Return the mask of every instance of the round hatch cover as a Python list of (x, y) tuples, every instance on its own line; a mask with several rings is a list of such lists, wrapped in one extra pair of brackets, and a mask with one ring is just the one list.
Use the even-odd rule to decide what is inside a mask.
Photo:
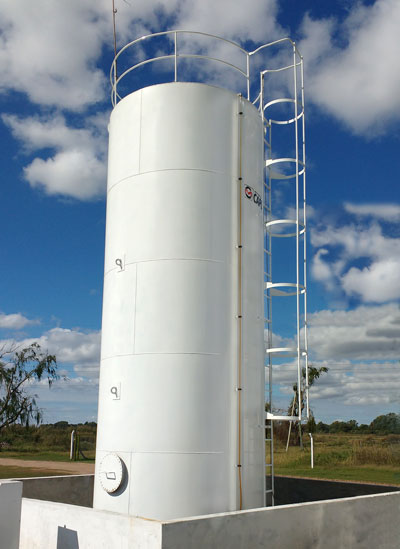
[(113, 453), (108, 453), (102, 460), (100, 466), (100, 482), (104, 490), (109, 493), (112, 493), (118, 490), (122, 483), (123, 479), (123, 463), (117, 454)]

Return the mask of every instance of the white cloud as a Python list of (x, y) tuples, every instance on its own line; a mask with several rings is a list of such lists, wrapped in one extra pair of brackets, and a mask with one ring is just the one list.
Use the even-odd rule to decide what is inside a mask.
[(74, 365), (74, 370), (78, 375), (93, 378), (97, 378), (99, 373), (100, 353), (100, 343), (101, 333), (97, 331), (86, 333), (76, 329), (53, 328), (44, 334), (37, 340), (42, 347), (55, 354), (59, 363), (70, 363)]
[[(309, 395), (311, 410), (327, 410), (333, 405), (337, 410), (343, 406), (353, 407), (356, 418), (364, 406), (376, 406), (381, 408), (385, 405), (400, 405), (400, 361), (359, 362), (355, 363), (344, 359), (337, 360), (329, 359), (321, 361), (312, 361), (312, 365), (317, 368), (323, 366), (328, 368), (328, 372), (322, 374), (315, 382), (310, 389)], [(296, 381), (296, 366), (294, 362), (275, 366), (274, 373), (275, 404), (279, 405), (283, 411), (286, 411), (293, 394), (292, 386)]]
[[(91, 105), (107, 100), (109, 92), (108, 69), (103, 67), (104, 52), (108, 52), (110, 60), (113, 43), (111, 3), (107, 0), (70, 0), (65, 3), (54, 3), (43, 0), (20, 0), (16, 3), (11, 0), (4, 0), (0, 6), (0, 94), (15, 91), (25, 93), (31, 102), (47, 109), (52, 108), (57, 111), (82, 111)], [(102, 195), (105, 188), (105, 161), (106, 135), (95, 125), (93, 117), (85, 117), (83, 127), (75, 128), (60, 114), (22, 118), (4, 114), (3, 120), (28, 152), (38, 153), (24, 169), (24, 176), (31, 186), (39, 188), (49, 195), (65, 196), (89, 201)], [(117, 42), (121, 46), (143, 34), (170, 27), (194, 29), (219, 34), (223, 19), (223, 36), (237, 40), (263, 40), (276, 38), (279, 29), (276, 23), (277, 0), (251, 0), (245, 5), (237, 5), (234, 10), (229, 0), (199, 2), (195, 0), (169, 0), (162, 2), (151, 0), (135, 5), (121, 0), (116, 2)], [(224, 47), (209, 41), (208, 51), (218, 49), (223, 57), (226, 53)], [(221, 77), (218, 72), (211, 71), (210, 79)], [(52, 151), (49, 156), (46, 147)]]
[[(312, 273), (315, 279), (323, 283), (328, 291), (332, 291), (336, 288), (341, 288), (347, 296), (356, 296), (364, 302), (381, 303), (400, 298), (400, 285), (398, 273), (400, 272), (400, 238), (395, 238), (384, 235), (381, 226), (374, 220), (368, 226), (351, 224), (338, 227), (328, 225), (324, 228), (316, 228), (311, 231), (311, 241), (314, 247), (319, 248), (315, 253), (312, 263)], [(352, 265), (353, 260), (362, 259), (368, 264), (361, 267)], [(334, 259), (330, 259), (329, 251), (334, 251)]]
[(344, 202), (344, 208), (347, 212), (355, 215), (359, 217), (369, 217), (389, 222), (400, 222), (400, 205), (393, 203), (382, 203), (356, 204), (348, 202)]
[(63, 116), (59, 115), (40, 117), (19, 118), (13, 115), (3, 115), (2, 119), (10, 127), (14, 137), (21, 141), (26, 152), (41, 150), (48, 148), (55, 152), (45, 159), (37, 157), (28, 165), (24, 169), (24, 176), (31, 186), (43, 189), (46, 194), (68, 196), (82, 200), (90, 200), (103, 195), (105, 190), (106, 174), (105, 160), (106, 156), (105, 116), (88, 117), (85, 121), (85, 127), (81, 128), (70, 127)]
[(323, 229), (314, 229), (311, 233), (311, 242), (316, 247), (329, 245), (332, 246), (341, 246), (343, 250), (343, 254), (345, 258), (373, 257), (382, 258), (392, 257), (398, 255), (400, 251), (400, 239), (388, 237), (384, 235), (381, 228), (378, 223), (372, 223), (367, 226), (351, 224), (338, 227), (328, 225)]
[(304, 61), (308, 70), (319, 68), (319, 63), (323, 62), (327, 56), (331, 54), (334, 47), (332, 41), (332, 36), (336, 26), (336, 21), (332, 18), (317, 20), (312, 19), (307, 13), (302, 22), (301, 29), (303, 37), (298, 46), (304, 58)]
[(360, 306), (353, 310), (348, 311), (342, 310), (324, 310), (309, 315), (308, 319), (309, 325), (308, 338), (310, 353), (318, 359), (376, 360), (399, 360), (400, 354), (400, 307), (396, 304), (387, 304), (379, 306)]
[[(11, 90), (25, 93), (31, 102), (40, 105), (80, 111), (88, 106), (108, 99), (109, 76), (98, 66), (107, 48), (110, 53), (113, 47), (112, 24), (112, 6), (110, 0), (68, 0), (68, 2), (50, 2), (46, 0), (17, 0), (3, 0), (0, 4), (0, 92), (7, 93)], [(127, 42), (147, 33), (159, 24), (162, 5), (169, 16), (177, 7), (177, 1), (169, 1), (162, 4), (156, 0), (150, 0), (135, 5), (117, 0), (117, 28), (119, 45), (123, 45)]]
[[(29, 384), (29, 391), (39, 397), (38, 404), (44, 413), (44, 421), (52, 421), (67, 420), (71, 422), (90, 421), (96, 420), (100, 355), (100, 331), (84, 332), (78, 329), (67, 329), (58, 327), (47, 331), (37, 338), (28, 338), (18, 341), (9, 339), (0, 341), (0, 349), (21, 350), (34, 342), (38, 343), (43, 351), (56, 356), (60, 378), (53, 383), (50, 389), (46, 378)], [(71, 376), (71, 364), (73, 368), (73, 373)]]
[[(26, 94), (33, 103), (63, 109), (81, 110), (89, 105), (106, 100), (108, 93), (108, 77), (99, 66), (106, 47), (110, 54), (112, 47), (111, 3), (107, 0), (70, 0), (66, 3), (54, 3), (43, 0), (20, 0), (16, 3), (11, 0), (3, 0), (0, 6), (0, 92), (20, 91)], [(400, 79), (400, 68), (397, 60), (400, 49), (397, 39), (397, 29), (400, 23), (400, 3), (396, 0), (378, 0), (369, 7), (355, 2), (347, 19), (340, 24), (332, 18), (313, 21), (307, 14), (302, 25), (303, 38), (299, 45), (307, 64), (307, 94), (317, 103), (358, 132), (379, 131), (386, 124), (399, 116), (400, 97), (398, 90)], [(172, 28), (183, 28), (211, 33), (242, 42), (250, 40), (260, 44), (287, 35), (276, 20), (279, 4), (278, 0), (253, 0), (233, 6), (230, 0), (167, 0), (163, 2), (152, 0), (133, 5), (121, 0), (117, 2), (117, 33), (120, 46), (144, 33)], [(211, 48), (214, 53), (221, 48), (212, 43)]]
[(400, 284), (399, 280), (400, 266), (400, 258), (392, 258), (394, 259), (383, 260), (374, 262), (371, 266), (361, 269), (353, 267), (346, 273), (342, 276), (342, 284), (343, 288), (348, 295), (359, 295), (364, 302), (384, 302), (400, 298)]
[(358, 363), (354, 364), (343, 361), (339, 363), (327, 361), (323, 363), (329, 368), (328, 374), (323, 374), (310, 391), (310, 397), (312, 401), (319, 400), (334, 399), (337, 405), (355, 406), (384, 405), (400, 402), (400, 364), (391, 362)]
[[(333, 408), (350, 417), (359, 417), (365, 407), (376, 407), (366, 415), (371, 417), (368, 422), (386, 406), (397, 408), (400, 403), (400, 361), (351, 362), (345, 359), (327, 359), (322, 361), (312, 361), (312, 365), (317, 368), (323, 366), (328, 368), (328, 372), (322, 373), (312, 386), (309, 393), (310, 407), (315, 412), (318, 419), (323, 414)], [(292, 385), (296, 382), (296, 364), (293, 362), (275, 366), (274, 371), (274, 390), (275, 402), (285, 414), (293, 393)]]
[[(384, 405), (389, 410), (400, 403), (400, 305), (392, 303), (378, 306), (360, 306), (352, 310), (322, 310), (308, 315), (308, 336), (309, 364), (317, 368), (324, 366), (329, 369), (328, 373), (323, 373), (310, 390), (310, 402), (312, 408), (318, 409), (318, 414), (333, 407), (344, 406), (353, 407), (345, 412), (357, 418), (364, 405), (377, 406), (372, 414), (377, 415)], [(293, 394), (292, 385), (296, 382), (297, 372), (297, 361), (292, 358), (288, 361), (275, 364), (273, 372), (275, 404), (285, 410)]]
[[(316, 211), (314, 207), (310, 205), (306, 205), (306, 218), (307, 220), (314, 219), (316, 216)], [(292, 207), (287, 207), (285, 211), (285, 218), (295, 220), (296, 218), (296, 208)], [(299, 218), (300, 222), (301, 222), (304, 216), (304, 208), (300, 207), (299, 210)]]
[(8, 314), (0, 313), (0, 328), (6, 329), (17, 330), (21, 329), (28, 325), (37, 324), (40, 322), (38, 321), (29, 319), (20, 313)]
[[(0, 6), (0, 91), (16, 90), (27, 94), (32, 103), (47, 106), (51, 105), (66, 109), (79, 110), (91, 104), (104, 100), (107, 94), (107, 75), (97, 66), (106, 46), (111, 51), (113, 44), (111, 3), (107, 0), (70, 0), (64, 3), (55, 3), (44, 0), (20, 0), (16, 3), (11, 0), (3, 0)], [(122, 45), (144, 34), (168, 28), (181, 28), (212, 33), (239, 40), (272, 40), (279, 32), (276, 17), (278, 0), (250, 0), (245, 4), (235, 4), (234, 10), (229, 0), (212, 1), (182, 0), (151, 0), (133, 5), (122, 0), (116, 2), (117, 11), (116, 18), (118, 45)]]
[(200, 2), (196, 0), (186, 0), (180, 3), (176, 19), (176, 28), (206, 32), (217, 35), (222, 35), (226, 38), (237, 40), (252, 40), (264, 43), (272, 40), (280, 34), (281, 29), (276, 21), (278, 2), (274, 0), (265, 0), (261, 2), (257, 0), (249, 0), (245, 3), (237, 3), (233, 6), (231, 0), (204, 0)]
[[(299, 45), (306, 61), (308, 96), (316, 103), (342, 121), (358, 134), (374, 135), (390, 127), (391, 122), (399, 120), (400, 106), (400, 67), (398, 60), (400, 53), (400, 45), (397, 37), (400, 24), (400, 3), (396, 0), (377, 0), (373, 5), (365, 6), (358, 2), (354, 4), (347, 19), (341, 26), (331, 19), (314, 21), (306, 15), (302, 27), (304, 38)], [(339, 41), (345, 45), (336, 45)]]
[(97, 420), (98, 385), (98, 381), (82, 377), (74, 377), (76, 378), (60, 379), (55, 381), (52, 385), (50, 390), (46, 379), (39, 382), (32, 383), (30, 387), (30, 391), (39, 397), (38, 404), (43, 413), (44, 422), (54, 422), (62, 420), (72, 423)]
[(320, 248), (314, 255), (311, 267), (311, 271), (314, 279), (320, 282), (323, 282), (326, 288), (331, 291), (334, 290), (335, 284), (335, 279), (332, 268), (332, 265), (325, 261), (324, 261), (323, 257), (329, 254), (328, 250), (324, 248)]
[(4, 340), (0, 341), (0, 347), (8, 349), (23, 348), (29, 346), (32, 342), (37, 342), (43, 351), (50, 353), (55, 355), (59, 366), (66, 364), (72, 364), (75, 372), (80, 376), (96, 380), (99, 374), (100, 354), (100, 347), (101, 331), (96, 331), (84, 332), (78, 329), (69, 329), (57, 327), (44, 332), (40, 337), (34, 338), (26, 338), (20, 341)]
[(26, 93), (32, 102), (43, 105), (56, 105), (63, 108), (78, 109), (104, 99), (107, 84), (104, 73), (94, 66), (101, 52), (103, 41), (111, 41), (111, 27), (104, 1), (91, 2), (87, 0), (70, 0), (66, 3), (23, 0), (18, 1), (4, 0), (0, 6), (1, 35), (0, 48), (0, 90), (4, 91), (15, 90)]
[(105, 183), (105, 170), (103, 165), (97, 158), (87, 155), (84, 151), (74, 150), (58, 152), (54, 157), (44, 160), (41, 158), (35, 158), (33, 162), (23, 170), (25, 177), (32, 187), (42, 187), (47, 194), (69, 196), (83, 200), (92, 199), (104, 193)]

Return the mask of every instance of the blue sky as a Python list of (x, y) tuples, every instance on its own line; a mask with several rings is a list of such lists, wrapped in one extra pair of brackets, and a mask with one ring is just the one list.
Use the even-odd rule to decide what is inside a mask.
[[(175, 0), (138, 3), (116, 0), (119, 46), (148, 32), (178, 28), (210, 32), (245, 44), (248, 49), (287, 35), (295, 39), (304, 57), (306, 82), (309, 228), (309, 274), (310, 352), (312, 363), (331, 368), (312, 390), (312, 404), (317, 420), (356, 419), (361, 423), (370, 422), (377, 414), (400, 411), (400, 197), (399, 184), (400, 76), (398, 32), (400, 25), (400, 3), (396, 0), (378, 0), (369, 2), (293, 0), (249, 0), (243, 4), (220, 0)], [(112, 57), (111, 0), (54, 2), (42, 0), (3, 0), (0, 6), (0, 66), (1, 142), (0, 155), (2, 188), (0, 237), (3, 263), (0, 290), (0, 337), (4, 343), (26, 344), (35, 339), (58, 357), (60, 371), (69, 379), (57, 383), (50, 391), (43, 385), (32, 388), (39, 394), (46, 421), (83, 421), (96, 419), (104, 247), (107, 122), (110, 111), (108, 73)], [(279, 406), (286, 407), (290, 397), (283, 387), (277, 393)], [(278, 372), (277, 382), (286, 382), (285, 374)]]

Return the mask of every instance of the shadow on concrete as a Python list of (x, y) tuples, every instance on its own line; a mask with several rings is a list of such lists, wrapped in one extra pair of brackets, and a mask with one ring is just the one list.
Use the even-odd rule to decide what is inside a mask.
[(57, 549), (79, 549), (78, 533), (74, 530), (66, 528), (66, 526), (62, 527), (60, 526), (58, 527), (57, 544)]
[(396, 492), (400, 490), (400, 486), (393, 486), (372, 484), (357, 482), (338, 481), (279, 476), (275, 476), (275, 505), (281, 505), (311, 502), (360, 496), (391, 492)]

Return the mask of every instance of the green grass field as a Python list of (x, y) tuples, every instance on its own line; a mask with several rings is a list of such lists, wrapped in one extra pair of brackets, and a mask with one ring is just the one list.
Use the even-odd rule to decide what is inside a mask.
[[(20, 450), (16, 451), (16, 450), (4, 450), (0, 452), (0, 458), (9, 458), (25, 460), (45, 461), (49, 461), (70, 462), (69, 452), (63, 451), (50, 451), (52, 450), (37, 451), (27, 450), (29, 451)], [(82, 458), (78, 461), (85, 461), (87, 463), (94, 463), (95, 455), (95, 451), (87, 451), (83, 454), (88, 458), (84, 460)]]
[(61, 471), (32, 468), (11, 466), (0, 465), (0, 479), (18, 478), (37, 477), (65, 475), (66, 473)]
[(53, 425), (51, 424), (40, 425), (39, 427), (33, 426), (26, 427), (21, 425), (15, 425), (3, 430), (0, 434), (0, 458), (9, 458), (27, 460), (61, 462), (69, 462), (71, 434), (72, 428), (78, 433), (80, 438), (80, 447), (86, 459), (84, 459), (80, 454), (79, 458), (86, 463), (93, 463), (95, 455), (96, 424), (70, 425), (66, 422), (61, 421)]
[[(400, 485), (400, 434), (381, 435), (356, 433), (323, 433), (314, 435), (314, 469), (310, 469), (310, 438), (304, 434), (305, 450), (300, 452), (299, 447), (290, 446), (288, 453), (285, 450), (286, 442), (284, 434), (277, 432), (275, 438), (275, 474), (281, 475), (378, 483)], [(65, 421), (58, 424), (27, 428), (19, 426), (14, 426), (4, 433), (2, 439), (6, 444), (0, 452), (0, 458), (12, 458), (28, 460), (60, 462), (60, 467), (62, 471), (62, 462), (69, 462), (70, 435), (72, 427), (78, 429), (81, 437), (83, 452), (88, 459), (84, 463), (94, 463), (95, 447), (96, 425), (69, 426)], [(18, 467), (0, 466), (0, 478), (57, 475), (59, 471)]]
[(281, 475), (340, 480), (367, 482), (400, 485), (400, 435), (386, 435), (332, 434), (315, 434), (314, 439), (314, 468), (309, 467), (311, 454), (309, 436), (305, 437), (305, 448), (302, 452), (299, 447), (290, 446), (287, 454), (284, 442), (276, 441), (274, 457), (275, 463), (275, 474)]

